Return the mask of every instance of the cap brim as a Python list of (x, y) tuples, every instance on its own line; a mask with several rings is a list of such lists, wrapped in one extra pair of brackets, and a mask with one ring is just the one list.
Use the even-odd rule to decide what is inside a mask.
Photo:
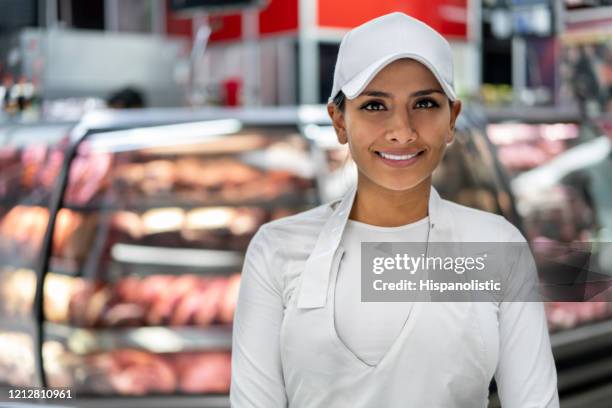
[(434, 75), (451, 101), (456, 101), (456, 95), (452, 87), (444, 81), (439, 73), (430, 62), (419, 55), (408, 53), (400, 53), (389, 56), (387, 56), (377, 61), (370, 65), (343, 86), (341, 89), (348, 99), (352, 99), (358, 96), (366, 87), (379, 71), (392, 62), (401, 58), (410, 58), (416, 60), (426, 66)]

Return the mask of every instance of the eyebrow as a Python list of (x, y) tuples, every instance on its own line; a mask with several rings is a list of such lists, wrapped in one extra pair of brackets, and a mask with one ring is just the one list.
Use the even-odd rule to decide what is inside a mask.
[[(392, 94), (382, 91), (370, 90), (372, 91), (366, 91), (360, 94), (364, 96), (381, 97), (392, 99), (393, 98)], [(424, 90), (416, 91), (409, 96), (415, 97), (428, 95), (434, 93), (439, 93), (444, 95), (444, 91), (437, 89), (426, 89)]]

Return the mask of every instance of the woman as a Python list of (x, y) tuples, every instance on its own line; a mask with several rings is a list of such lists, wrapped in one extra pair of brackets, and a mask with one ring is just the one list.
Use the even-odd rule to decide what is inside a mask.
[(453, 138), (455, 122), (462, 108), (453, 91), (452, 55), (449, 44), (429, 26), (401, 13), (390, 13), (349, 31), (341, 43), (328, 110), (340, 144), (347, 144), (358, 169), (358, 182), (341, 199), (261, 226), (250, 243), (245, 260), (233, 334), (231, 404), (233, 408), (440, 407), (487, 407), (489, 381), (495, 376), (503, 408), (559, 407), (556, 375), (542, 302), (360, 302), (360, 244), (367, 241), (428, 243), (481, 241), (526, 242), (520, 232), (503, 217), (442, 200), (431, 184), (431, 176)]

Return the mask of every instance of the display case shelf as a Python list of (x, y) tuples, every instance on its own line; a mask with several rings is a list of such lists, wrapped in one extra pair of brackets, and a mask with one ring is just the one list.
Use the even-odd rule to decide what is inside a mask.
[(570, 396), (564, 396), (562, 399), (562, 404), (563, 408), (581, 408), (588, 407), (592, 408), (603, 407), (609, 407), (612, 399), (612, 386), (611, 388), (608, 382), (588, 389)]
[(11, 317), (2, 316), (0, 320), (0, 332), (14, 332), (31, 333), (35, 328), (36, 324), (33, 322), (24, 321), (29, 318), (25, 318)]
[(79, 264), (74, 260), (55, 257), (51, 257), (49, 265), (50, 273), (75, 277), (80, 275), (80, 271)]
[(597, 382), (603, 378), (610, 378), (612, 375), (612, 358), (608, 358), (598, 359), (587, 364), (563, 370), (558, 379), (558, 389), (562, 391), (574, 389), (578, 387), (583, 387)]
[[(79, 266), (77, 262), (73, 260), (54, 257), (51, 257), (49, 267), (50, 273), (69, 276), (79, 276)], [(29, 262), (9, 259), (5, 262), (3, 266), (4, 268), (8, 267), (16, 269), (29, 269), (34, 273), (32, 262), (34, 261)]]
[[(73, 408), (77, 406), (80, 408), (99, 408), (118, 407), (141, 408), (161, 407), (184, 408), (230, 408), (229, 395), (195, 395), (167, 396), (163, 395), (155, 396), (123, 397), (106, 397), (102, 396), (90, 397), (77, 394), (74, 404), (66, 401), (56, 403), (50, 408)], [(30, 405), (20, 406), (21, 407), (28, 408)]]
[(158, 267), (184, 267), (199, 270), (224, 270), (236, 272), (241, 270), (244, 256), (242, 251), (180, 248), (176, 248), (123, 244), (115, 244), (111, 251), (111, 255), (114, 261), (118, 263), (138, 265), (149, 265), (154, 269)]
[[(196, 266), (177, 264), (169, 265), (125, 263), (114, 262), (109, 275), (111, 279), (115, 276), (124, 276), (126, 275), (144, 278), (153, 275), (167, 275), (180, 276), (184, 274), (195, 274), (204, 277), (216, 277), (221, 276), (226, 277), (241, 271), (241, 265), (224, 267)], [(122, 273), (114, 273), (115, 268)]]
[(46, 193), (45, 197), (22, 197), (24, 198), (16, 197), (4, 197), (0, 196), (0, 207), (12, 208), (16, 206), (29, 207), (47, 207), (50, 193)]
[(315, 190), (311, 189), (298, 194), (294, 193), (283, 195), (273, 200), (259, 199), (239, 201), (224, 201), (220, 200), (210, 201), (202, 201), (183, 199), (177, 199), (176, 196), (144, 198), (132, 203), (128, 200), (99, 201), (84, 205), (67, 202), (63, 207), (78, 212), (109, 212), (122, 210), (140, 212), (155, 208), (161, 208), (176, 207), (186, 209), (191, 209), (205, 207), (255, 207), (264, 209), (291, 208), (311, 206), (318, 204), (318, 198)]
[[(121, 397), (89, 396), (76, 393), (74, 399), (57, 400), (47, 403), (43, 406), (50, 408), (99, 408), (118, 407), (141, 408), (161, 407), (184, 408), (230, 408), (229, 396), (220, 394), (212, 395), (190, 395), (172, 396), (162, 395), (130, 397)], [(8, 387), (0, 387), (0, 404), (6, 402), (2, 407), (29, 408), (41, 407), (40, 403), (32, 403), (24, 401), (20, 402), (15, 402), (9, 398)]]
[[(240, 251), (208, 249), (184, 248), (174, 248), (142, 245), (124, 244), (114, 244), (112, 252), (112, 264), (120, 268), (128, 266), (130, 274), (145, 276), (155, 274), (166, 274), (179, 275), (185, 273), (194, 273), (206, 275), (213, 275), (218, 274), (225, 275), (240, 272), (242, 267), (244, 253)], [(50, 263), (49, 272), (55, 274), (81, 278), (84, 266), (73, 260), (53, 257)], [(19, 265), (11, 265), (17, 267), (23, 267)]]
[[(34, 273), (34, 263), (37, 261), (33, 259), (18, 259), (14, 258), (4, 257), (3, 262), (0, 266), (0, 272), (4, 270), (15, 269), (26, 269)], [(3, 257), (6, 253), (0, 253), (0, 257)]]
[(595, 349), (607, 347), (612, 347), (612, 319), (594, 323), (588, 323), (583, 326), (551, 334), (551, 343), (556, 360), (560, 360), (570, 358)]
[(78, 328), (49, 322), (45, 322), (43, 326), (44, 340), (54, 340), (62, 342), (73, 353), (81, 355), (101, 351), (110, 351), (120, 348), (135, 348), (156, 353), (170, 353), (190, 351), (217, 350), (231, 350), (232, 325), (213, 325), (206, 327), (149, 327), (97, 329)]

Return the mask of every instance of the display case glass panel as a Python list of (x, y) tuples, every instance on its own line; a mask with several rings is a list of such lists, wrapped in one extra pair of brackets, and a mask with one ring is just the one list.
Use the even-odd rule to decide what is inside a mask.
[(252, 237), (263, 223), (303, 211), (319, 204), (312, 144), (293, 126), (245, 126), (236, 120), (215, 120), (96, 133), (85, 138), (79, 145), (71, 165), (62, 205), (56, 218), (50, 263), (44, 286), (44, 365), (50, 384), (68, 384), (82, 394), (136, 395), (161, 394), (227, 394), (229, 390), (229, 358), (231, 346), (231, 326), (237, 297), (244, 254)]

